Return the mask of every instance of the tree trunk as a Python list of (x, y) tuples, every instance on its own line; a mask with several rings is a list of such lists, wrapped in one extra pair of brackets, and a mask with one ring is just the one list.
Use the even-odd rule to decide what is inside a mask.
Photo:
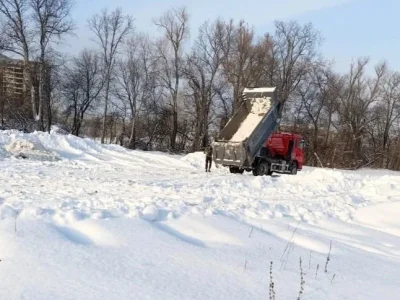
[(193, 141), (192, 150), (193, 151), (198, 151), (200, 147), (201, 128), (201, 124), (198, 118), (196, 121), (195, 128), (195, 132)]
[(38, 92), (39, 99), (38, 104), (38, 110), (37, 114), (39, 119), (40, 124), (39, 126), (40, 130), (43, 130), (43, 116), (41, 112), (42, 112), (42, 106), (44, 94), (43, 89), (44, 68), (43, 61), (43, 57), (41, 57), (40, 64), (39, 73)]
[(51, 126), (53, 123), (53, 113), (51, 103), (51, 78), (51, 74), (47, 68), (45, 71), (45, 80), (46, 78), (45, 85), (45, 96), (47, 111), (47, 128), (49, 134), (51, 130)]
[(389, 160), (390, 160), (388, 155), (389, 153), (387, 145), (388, 144), (389, 136), (389, 120), (387, 120), (387, 125), (386, 123), (383, 137), (382, 153), (381, 166), (383, 169), (389, 165)]
[(75, 135), (79, 137), (81, 128), (82, 127), (82, 123), (84, 119), (84, 112), (81, 112), (81, 113), (78, 118), (76, 125), (76, 133)]
[(26, 81), (27, 87), (27, 91), (29, 91), (31, 100), (32, 114), (35, 126), (34, 130), (39, 130), (40, 126), (40, 115), (38, 115), (38, 112), (36, 102), (35, 88), (33, 84), (32, 71), (30, 65), (29, 67), (29, 62), (27, 62), (26, 73), (26, 77), (27, 77)]
[(131, 131), (129, 141), (129, 148), (131, 149), (135, 149), (136, 147), (136, 121), (134, 116), (131, 121)]
[(175, 87), (173, 95), (173, 127), (171, 135), (171, 149), (172, 151), (176, 151), (176, 140), (178, 129), (178, 99), (179, 79), (180, 81), (179, 74), (179, 52), (178, 54), (179, 49), (175, 48), (175, 54), (174, 52), (175, 58)]
[[(195, 125), (194, 132), (194, 136), (192, 148), (192, 151), (198, 151), (200, 147), (200, 143), (202, 124), (202, 113), (201, 108), (199, 104), (196, 104), (196, 117), (194, 127)], [(194, 96), (196, 97), (195, 99), (196, 103), (199, 103), (200, 99), (199, 101), (198, 96)]]
[(102, 125), (101, 143), (104, 144), (105, 140), (106, 131), (106, 127), (108, 108), (108, 102), (110, 86), (110, 74), (108, 74), (107, 77), (106, 81), (105, 100), (104, 113)]
[(171, 147), (171, 150), (174, 151), (176, 150), (176, 140), (178, 129), (178, 114), (176, 110), (174, 108), (173, 117), (173, 126), (171, 135), (171, 139), (170, 143)]
[[(316, 153), (317, 153), (318, 149), (318, 134), (319, 130), (317, 126), (315, 124), (314, 126), (313, 143), (313, 152)], [(315, 163), (314, 166), (316, 165)], [(319, 160), (319, 157), (318, 158)]]
[[(4, 112), (5, 102), (5, 98), (4, 100), (5, 95), (1, 94), (0, 97), (0, 111), (1, 119), (0, 117), (1, 122), (1, 126), (3, 127), (5, 122), (4, 121)], [(2, 90), (0, 90), (0, 93), (2, 93)], [(1, 85), (0, 88), (1, 89), (2, 89)], [(0, 80), (2, 80), (1, 77)]]
[(328, 156), (327, 158), (328, 152), (328, 146), (330, 134), (330, 131), (332, 119), (331, 114), (329, 116), (328, 122), (326, 135), (325, 139), (324, 148), (325, 149), (324, 160), (325, 162), (328, 161)]

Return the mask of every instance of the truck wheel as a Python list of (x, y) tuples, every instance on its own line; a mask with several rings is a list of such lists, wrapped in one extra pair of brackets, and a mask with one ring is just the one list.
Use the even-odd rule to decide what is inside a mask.
[(291, 175), (296, 175), (297, 173), (297, 165), (295, 162), (292, 164), (291, 171)]
[(236, 167), (229, 167), (230, 173), (234, 174), (238, 173), (238, 170), (240, 170)]
[(242, 174), (244, 173), (244, 169), (241, 169), (237, 167), (229, 167), (230, 173), (235, 174)]
[(253, 171), (253, 175), (256, 176), (260, 176), (265, 175), (267, 174), (269, 170), (269, 166), (267, 162), (265, 161), (261, 161)]

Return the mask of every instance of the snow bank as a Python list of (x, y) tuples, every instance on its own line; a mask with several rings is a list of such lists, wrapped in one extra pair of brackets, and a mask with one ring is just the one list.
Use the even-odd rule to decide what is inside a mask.
[(6, 146), (5, 145), (5, 150), (10, 154), (18, 158), (31, 159), (29, 160), (51, 161), (55, 161), (60, 159), (56, 154), (46, 150), (39, 140), (27, 141), (29, 140), (16, 139)]
[(42, 143), (39, 138), (38, 133), (28, 134), (17, 131), (11, 130), (9, 131), (4, 131), (0, 132), (0, 156), (5, 157), (13, 156), (14, 157), (27, 159), (31, 160), (46, 161), (56, 161), (60, 159), (58, 155), (52, 151), (49, 151)]
[(153, 221), (157, 220), (159, 215), (159, 211), (157, 207), (153, 205), (151, 205), (146, 207), (145, 207), (142, 212), (142, 218), (149, 221)]
[[(102, 145), (92, 140), (79, 138), (75, 136), (43, 133), (26, 134), (14, 131), (0, 132), (0, 145), (4, 150), (2, 156), (30, 153), (28, 157), (38, 159), (47, 151), (63, 159), (55, 168), (49, 169), (46, 164), (39, 166), (16, 165), (13, 161), (2, 162), (2, 173), (0, 179), (4, 186), (15, 186), (11, 191), (0, 189), (0, 198), (4, 193), (13, 199), (19, 199), (18, 188), (24, 193), (25, 202), (11, 202), (20, 210), (32, 208), (40, 208), (36, 217), (61, 215), (64, 210), (74, 210), (90, 218), (110, 218), (124, 216), (142, 216), (149, 220), (165, 220), (165, 214), (171, 213), (177, 217), (193, 214), (200, 215), (224, 214), (231, 215), (238, 219), (256, 218), (267, 219), (283, 219), (288, 218), (312, 224), (325, 217), (348, 221), (352, 219), (356, 209), (385, 201), (389, 202), (396, 197), (400, 179), (399, 173), (382, 171), (367, 171), (347, 172), (335, 170), (312, 168), (306, 168), (296, 176), (283, 175), (271, 177), (253, 177), (250, 172), (242, 175), (231, 175), (227, 168), (212, 166), (211, 174), (204, 172), (205, 156), (201, 151), (184, 156), (170, 155), (162, 153), (131, 151), (115, 145)], [(25, 172), (34, 174), (27, 182), (40, 182), (40, 189), (33, 183), (30, 187), (24, 180), (16, 181), (15, 176), (25, 177)], [(158, 210), (158, 214), (150, 209), (153, 204)]]
[(58, 125), (52, 125), (51, 128), (50, 132), (51, 134), (55, 134), (68, 135), (69, 133), (64, 129), (60, 126)]
[(5, 205), (0, 205), (0, 220), (8, 219), (10, 218), (14, 219), (17, 217), (18, 213), (15, 209), (8, 205), (4, 204)]
[(233, 142), (240, 142), (246, 139), (254, 130), (269, 110), (271, 106), (271, 98), (257, 98), (247, 101), (251, 101), (251, 110), (250, 112), (241, 124), (239, 128), (235, 134), (234, 134), (230, 140)]
[(205, 169), (205, 154), (202, 152), (193, 152), (195, 153), (190, 153), (184, 156), (184, 157), (180, 160), (191, 165), (196, 168), (200, 169), (201, 168)]
[(13, 140), (10, 144), (5, 147), (5, 148), (8, 152), (15, 153), (19, 153), (29, 151), (45, 151), (45, 150), (42, 144), (38, 141), (33, 142), (25, 140)]

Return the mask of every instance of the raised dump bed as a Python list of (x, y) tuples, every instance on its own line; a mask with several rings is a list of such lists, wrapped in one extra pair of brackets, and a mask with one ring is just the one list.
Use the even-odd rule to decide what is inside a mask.
[(243, 93), (244, 101), (224, 128), (219, 135), (213, 145), (213, 156), (215, 164), (220, 164), (224, 166), (235, 167), (242, 169), (251, 170), (256, 156), (258, 155), (266, 140), (276, 127), (278, 123), (278, 111), (280, 105), (277, 100), (276, 88), (246, 88)]

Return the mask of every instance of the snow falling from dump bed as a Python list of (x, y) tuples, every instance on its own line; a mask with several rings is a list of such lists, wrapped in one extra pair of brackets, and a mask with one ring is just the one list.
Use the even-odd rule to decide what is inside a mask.
[(231, 139), (231, 141), (236, 142), (240, 142), (246, 139), (251, 134), (271, 107), (271, 98), (255, 98), (252, 102), (252, 107), (250, 112), (246, 118), (241, 124), (239, 128), (236, 132)]

